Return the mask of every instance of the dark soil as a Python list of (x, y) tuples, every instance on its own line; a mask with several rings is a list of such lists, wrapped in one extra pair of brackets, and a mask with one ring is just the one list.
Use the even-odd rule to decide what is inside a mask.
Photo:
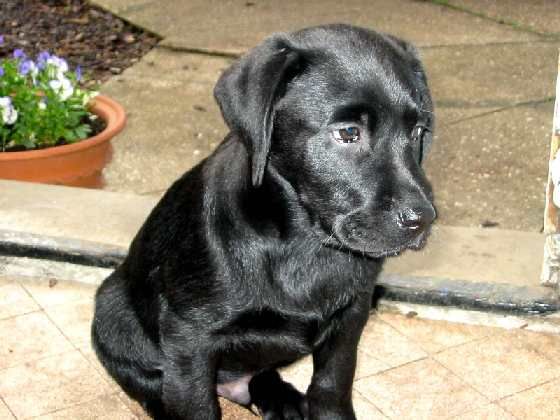
[(90, 137), (94, 136), (100, 133), (105, 129), (107, 125), (105, 121), (101, 118), (97, 118), (93, 119), (87, 118), (87, 121), (83, 121), (83, 123), (88, 123), (91, 129)]
[(23, 49), (27, 55), (33, 57), (41, 51), (46, 50), (68, 60), (72, 67), (80, 65), (86, 75), (93, 80), (102, 82), (119, 73), (136, 62), (160, 41), (156, 36), (131, 25), (108, 12), (94, 6), (83, 0), (0, 0), (0, 35), (4, 35), (4, 44), (0, 46), (0, 59), (11, 55), (14, 49), (19, 48)]

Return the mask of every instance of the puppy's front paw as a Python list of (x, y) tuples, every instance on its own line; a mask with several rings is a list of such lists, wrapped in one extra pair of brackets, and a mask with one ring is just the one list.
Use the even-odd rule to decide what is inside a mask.
[(275, 410), (263, 412), (259, 410), (263, 420), (303, 420), (307, 419), (296, 407), (290, 406), (285, 406), (279, 410), (273, 409)]
[(308, 419), (307, 412), (307, 406), (305, 398), (299, 391), (290, 384), (282, 380), (279, 374), (275, 371), (268, 371), (260, 374), (253, 378), (249, 386), (252, 402), (258, 409), (264, 420), (304, 420)]
[(292, 395), (285, 394), (268, 401), (268, 403), (260, 407), (257, 405), (260, 413), (264, 420), (305, 420), (309, 417), (306, 415), (307, 409), (304, 396), (295, 389)]
[(313, 405), (312, 407), (308, 407), (308, 411), (307, 412), (309, 417), (318, 420), (356, 420), (356, 417), (352, 407), (344, 408), (340, 407), (334, 408), (330, 407), (326, 404), (322, 406)]

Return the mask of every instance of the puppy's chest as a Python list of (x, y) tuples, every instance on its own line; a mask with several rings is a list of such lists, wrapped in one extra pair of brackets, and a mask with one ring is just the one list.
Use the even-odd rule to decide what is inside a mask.
[[(228, 326), (228, 331), (243, 340), (252, 340), (258, 337), (257, 342), (274, 347), (275, 343), (281, 346), (287, 345), (299, 353), (308, 353), (321, 344), (324, 340), (338, 325), (346, 310), (353, 305), (356, 298), (357, 289), (349, 287), (343, 288), (338, 286), (335, 279), (314, 284), (308, 279), (293, 278), (296, 282), (284, 282), (282, 287), (265, 287), (258, 292), (259, 296), (233, 316)], [(297, 281), (310, 284), (296, 284)]]
[(275, 359), (269, 363), (275, 363), (295, 358), (310, 353), (325, 340), (332, 331), (337, 328), (338, 321), (343, 312), (344, 308), (337, 312), (330, 314), (326, 314), (322, 311), (281, 307), (263, 307), (259, 308), (249, 308), (239, 313), (230, 323), (227, 328), (227, 334), (233, 342), (240, 344), (243, 349), (251, 348), (254, 357), (266, 359)]
[(249, 359), (262, 360), (258, 365), (269, 365), (296, 358), (310, 353), (324, 342), (326, 338), (338, 328), (341, 319), (358, 298), (371, 294), (378, 269), (377, 265), (364, 266), (347, 259), (340, 261), (337, 254), (333, 257), (327, 254), (324, 258), (315, 254), (306, 258), (305, 252), (294, 258), (293, 253), (288, 257), (268, 258), (267, 269), (258, 270), (258, 277), (249, 275), (249, 281), (242, 282), (250, 289), (238, 290), (236, 309), (229, 313), (230, 318), (220, 333), (226, 336), (234, 348), (253, 349), (245, 354), (251, 354)]
[(344, 258), (342, 262), (338, 253), (331, 255), (329, 250), (323, 255), (293, 257), (273, 259), (268, 270), (262, 270), (261, 273), (266, 273), (265, 278), (255, 279), (255, 284), (259, 284), (257, 297), (253, 300), (252, 309), (239, 319), (252, 321), (261, 326), (274, 326), (278, 329), (286, 328), (292, 330), (319, 331), (327, 326), (347, 309), (359, 295), (367, 294), (373, 289), (379, 266), (350, 260)]

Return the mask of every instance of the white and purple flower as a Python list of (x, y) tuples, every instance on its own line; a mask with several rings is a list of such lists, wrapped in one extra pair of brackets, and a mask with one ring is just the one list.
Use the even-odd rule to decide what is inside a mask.
[(64, 78), (64, 74), (69, 70), (69, 67), (67, 61), (57, 56), (53, 55), (46, 59), (46, 64), (48, 67), (49, 72), (49, 76), (56, 79), (60, 79)]
[[(85, 107), (91, 100), (97, 96), (98, 96), (99, 92), (95, 91), (92, 91), (88, 92), (81, 92), (82, 94), (82, 105)], [(93, 115), (89, 118), (91, 118), (95, 119), (95, 115)]]
[(58, 96), (62, 101), (64, 101), (71, 97), (74, 92), (74, 89), (70, 80), (62, 76), (62, 77), (50, 81), (49, 86)]
[(0, 119), (3, 124), (8, 125), (12, 125), (17, 121), (18, 115), (17, 111), (13, 105), (10, 97), (0, 97)]

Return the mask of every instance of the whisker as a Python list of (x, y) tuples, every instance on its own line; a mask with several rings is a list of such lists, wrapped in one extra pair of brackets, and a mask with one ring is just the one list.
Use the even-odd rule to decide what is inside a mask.
[(321, 241), (320, 242), (318, 247), (316, 250), (316, 252), (320, 250), (320, 248), (325, 247), (326, 247), (329, 241), (333, 238), (334, 234), (334, 230), (332, 230), (332, 233), (325, 239)]
[(421, 110), (419, 111), (427, 113), (431, 114), (433, 114), (436, 112), (432, 111), (419, 107), (418, 110)]

